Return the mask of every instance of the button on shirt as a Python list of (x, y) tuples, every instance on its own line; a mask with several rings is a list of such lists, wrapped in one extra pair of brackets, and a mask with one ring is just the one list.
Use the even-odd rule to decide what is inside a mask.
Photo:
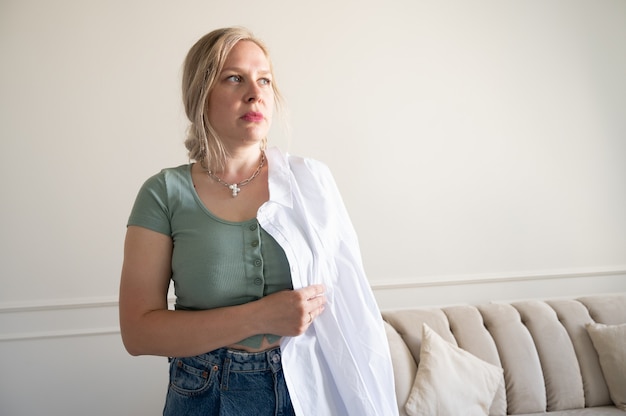
[(268, 161), (270, 200), (259, 209), (257, 218), (260, 224), (282, 247), (290, 264), (293, 287), (298, 288), (320, 283), (326, 286), (327, 303), (324, 312), (316, 318), (302, 336), (284, 338), (281, 345), (283, 368), (296, 415), (393, 416), (398, 414), (395, 394), (393, 372), (387, 340), (381, 316), (364, 272), (357, 238), (333, 178), (326, 166), (316, 161), (290, 156), (273, 147), (265, 152)]

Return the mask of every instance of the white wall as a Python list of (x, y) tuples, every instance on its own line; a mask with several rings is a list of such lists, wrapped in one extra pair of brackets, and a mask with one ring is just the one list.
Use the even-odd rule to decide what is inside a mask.
[(531, 297), (548, 297), (626, 291), (626, 5), (622, 0), (573, 1), (419, 0), (372, 1), (262, 2), (154, 1), (0, 0), (0, 173), (4, 179), (0, 207), (2, 282), (0, 293), (0, 413), (11, 415), (112, 414), (143, 415), (159, 413), (163, 401), (165, 361), (156, 357), (130, 358), (121, 347), (117, 326), (116, 299), (125, 222), (138, 187), (149, 176), (162, 168), (187, 162), (183, 142), (185, 126), (179, 91), (181, 62), (191, 44), (210, 29), (230, 25), (246, 25), (269, 44), (289, 110), (290, 135), (276, 125), (270, 141), (294, 153), (322, 159), (333, 169), (358, 232), (368, 274), (382, 308)]

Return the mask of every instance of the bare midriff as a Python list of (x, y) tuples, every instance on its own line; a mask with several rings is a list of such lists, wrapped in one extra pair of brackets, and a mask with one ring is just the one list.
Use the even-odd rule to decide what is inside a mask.
[(279, 346), (282, 339), (282, 337), (273, 343), (268, 342), (267, 337), (263, 337), (262, 343), (258, 348), (254, 348), (238, 344), (232, 344), (227, 346), (228, 349), (244, 351), (253, 353), (258, 352), (262, 352)]

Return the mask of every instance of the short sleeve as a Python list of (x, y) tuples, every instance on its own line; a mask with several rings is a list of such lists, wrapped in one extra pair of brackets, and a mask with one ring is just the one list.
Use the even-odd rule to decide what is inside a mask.
[(128, 221), (127, 226), (140, 226), (166, 235), (171, 236), (171, 229), (170, 214), (167, 201), (167, 189), (164, 172), (162, 172), (147, 180), (140, 189), (137, 196)]

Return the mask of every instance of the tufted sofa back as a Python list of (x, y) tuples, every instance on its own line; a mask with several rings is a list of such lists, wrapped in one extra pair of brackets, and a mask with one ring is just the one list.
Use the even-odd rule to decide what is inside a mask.
[(587, 323), (619, 324), (626, 323), (626, 294), (582, 297), (575, 299), (533, 300), (505, 303), (497, 302), (480, 305), (462, 305), (443, 307), (418, 307), (410, 309), (383, 311), (394, 368), (398, 403), (401, 413), (411, 390), (419, 362), (422, 328), (424, 322), (438, 333), (441, 337), (487, 362), (502, 367), (504, 372), (504, 385), (500, 386), (490, 411), (491, 415), (542, 413), (589, 407), (612, 406), (612, 402), (602, 372), (597, 354), (585, 327)]

